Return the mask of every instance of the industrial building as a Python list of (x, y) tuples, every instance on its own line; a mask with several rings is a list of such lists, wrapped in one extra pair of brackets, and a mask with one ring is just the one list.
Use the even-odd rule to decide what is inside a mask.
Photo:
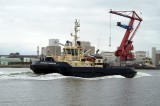
[(90, 42), (82, 41), (81, 42), (81, 46), (84, 51), (84, 52), (90, 50), (90, 55), (94, 55), (95, 53), (95, 47), (90, 45), (92, 44)]
[(24, 66), (24, 64), (26, 68), (26, 66), (29, 67), (29, 66), (32, 62), (33, 61), (37, 60), (38, 56), (36, 55), (20, 55), (20, 53), (16, 52), (18, 53), (11, 53), (8, 55), (0, 55), (0, 67), (9, 66)]
[(0, 65), (13, 65), (22, 63), (22, 60), (19, 58), (0, 58)]
[(157, 65), (155, 66), (160, 65), (160, 50), (156, 50), (156, 47), (152, 47), (152, 60), (153, 64)]
[(114, 52), (108, 52), (102, 51), (101, 54), (103, 57), (103, 59), (107, 59), (107, 62), (114, 62), (116, 59), (116, 55), (115, 57)]
[[(65, 46), (59, 42), (59, 39), (49, 39), (49, 45), (45, 47), (42, 47), (41, 50), (41, 55), (46, 56), (54, 56), (52, 57), (56, 56), (60, 56), (61, 54), (61, 46), (59, 45), (61, 45)], [(81, 46), (84, 51), (82, 52), (88, 51), (89, 49), (89, 53), (92, 55), (96, 54), (95, 53), (95, 47), (90, 45), (92, 44), (90, 42), (82, 41), (81, 42)]]
[(61, 54), (61, 47), (59, 41), (59, 39), (49, 39), (49, 45), (45, 47), (42, 47), (41, 50), (41, 55), (46, 56), (60, 56)]
[(143, 63), (145, 57), (146, 58), (147, 57), (146, 52), (146, 51), (135, 51), (135, 63), (139, 63), (137, 64), (142, 63)]
[(103, 58), (105, 63), (107, 63), (111, 66), (119, 66), (120, 64), (118, 59), (115, 55), (114, 52), (112, 52), (102, 51), (101, 54)]
[(60, 56), (61, 54), (61, 47), (59, 46), (45, 46), (47, 47), (42, 47), (41, 52), (42, 55), (47, 56)]
[[(120, 65), (120, 61), (118, 57), (115, 56), (114, 52), (108, 52), (102, 51), (101, 54), (106, 63), (108, 63), (112, 66), (119, 66)], [(133, 61), (126, 61), (127, 64), (141, 64), (139, 63), (143, 64), (144, 63), (144, 59), (148, 56), (146, 56), (146, 51), (137, 51), (133, 54), (135, 55), (135, 60)]]

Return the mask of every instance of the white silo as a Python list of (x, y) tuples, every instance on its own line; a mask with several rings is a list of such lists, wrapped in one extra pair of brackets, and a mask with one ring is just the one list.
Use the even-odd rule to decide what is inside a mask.
[(156, 64), (156, 47), (152, 47), (152, 62), (155, 66)]
[(49, 46), (59, 46), (59, 39), (49, 39)]
[(37, 55), (39, 58), (39, 46), (37, 46)]

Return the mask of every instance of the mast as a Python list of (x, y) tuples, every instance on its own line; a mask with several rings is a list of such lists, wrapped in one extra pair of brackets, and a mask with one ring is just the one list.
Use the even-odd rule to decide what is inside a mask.
[(78, 19), (75, 19), (75, 20), (74, 33), (75, 34), (70, 33), (72, 34), (70, 35), (74, 37), (73, 46), (77, 46), (77, 40), (79, 37), (77, 35), (78, 31), (81, 31), (77, 28), (80, 27), (80, 22), (76, 20)]

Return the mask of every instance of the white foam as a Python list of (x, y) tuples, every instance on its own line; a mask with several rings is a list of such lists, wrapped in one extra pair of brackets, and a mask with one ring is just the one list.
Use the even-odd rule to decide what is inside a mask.
[(76, 77), (72, 76), (74, 77), (69, 76), (71, 77), (69, 78), (80, 79), (84, 80), (82, 79), (87, 80), (99, 80), (111, 78), (126, 78), (124, 76), (118, 75), (112, 75), (108, 76), (98, 77), (88, 78)]
[(4, 74), (5, 73), (0, 71), (0, 75)]
[(0, 79), (7, 79), (22, 80), (50, 80), (64, 78), (66, 77), (59, 74), (55, 73), (43, 75), (37, 75), (32, 72), (28, 72), (30, 71), (26, 72), (17, 72), (3, 73), (3, 71), (0, 75)]
[(142, 72), (137, 72), (136, 76), (134, 78), (147, 77), (152, 76), (150, 74)]
[[(117, 79), (122, 78), (126, 78), (124, 76), (118, 75), (109, 75), (111, 76), (98, 77), (94, 79), (100, 80), (104, 79), (117, 78)], [(91, 80), (95, 80), (93, 79), (95, 78), (91, 79)]]
[[(119, 79), (126, 78), (126, 77), (119, 75), (110, 75), (110, 76), (96, 77), (92, 78), (88, 78), (74, 77), (70, 77), (73, 78), (79, 79), (90, 80), (99, 80), (112, 78)], [(137, 72), (137, 73), (133, 78), (147, 77), (152, 76), (150, 74), (142, 72)]]
[(57, 73), (52, 73), (52, 74), (41, 75), (35, 78), (37, 79), (34, 80), (47, 80), (60, 79), (65, 78), (67, 77)]

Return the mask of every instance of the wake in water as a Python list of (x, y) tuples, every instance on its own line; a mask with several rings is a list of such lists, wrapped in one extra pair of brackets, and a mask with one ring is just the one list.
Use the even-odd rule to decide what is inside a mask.
[[(99, 77), (91, 78), (85, 78), (75, 77), (71, 77), (74, 78), (78, 79), (91, 80), (101, 80), (111, 78), (115, 78), (119, 79), (126, 78), (126, 77), (119, 75), (112, 75), (108, 76)], [(151, 76), (150, 74), (141, 72), (137, 72), (136, 76), (134, 78), (146, 77)], [(132, 78), (131, 77), (131, 79), (132, 79)]]
[(151, 76), (150, 74), (142, 72), (137, 72), (136, 76), (134, 78), (146, 77)]
[[(33, 73), (30, 69), (26, 68), (26, 69), (24, 68), (20, 69), (19, 68), (17, 69), (9, 68), (5, 69), (6, 68), (2, 69), (4, 70), (0, 69), (0, 80), (6, 79), (5, 80), (11, 79), (16, 80), (52, 80), (56, 79), (69, 78), (83, 79), (86, 80), (100, 80), (110, 78), (126, 78), (120, 75), (106, 76), (101, 77), (89, 78), (72, 77), (63, 76), (63, 75), (57, 73), (53, 73), (44, 75), (38, 75)], [(145, 73), (141, 72), (137, 72), (137, 75), (133, 78), (147, 77), (152, 75)]]
[(64, 78), (66, 77), (56, 73), (43, 75), (37, 75), (31, 72), (21, 72), (23, 73), (18, 73), (4, 74), (0, 74), (0, 79), (7, 79), (22, 80), (50, 80)]
[(55, 73), (43, 75), (38, 75), (33, 73), (31, 70), (27, 69), (19, 69), (15, 70), (17, 69), (13, 69), (9, 68), (11, 69), (8, 68), (7, 70), (5, 69), (2, 70), (1, 68), (0, 73), (0, 79), (3, 80), (3, 79), (6, 80), (10, 79), (17, 80), (50, 80), (64, 78), (66, 77), (59, 74)]

